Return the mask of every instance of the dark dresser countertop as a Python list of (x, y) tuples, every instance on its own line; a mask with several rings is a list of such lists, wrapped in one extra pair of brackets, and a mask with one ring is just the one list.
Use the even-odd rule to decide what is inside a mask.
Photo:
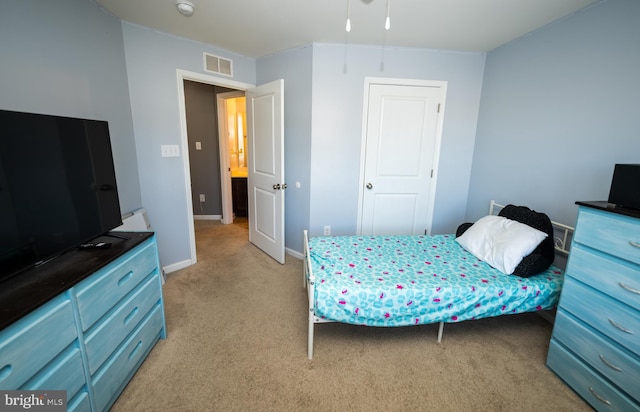
[(640, 210), (625, 208), (617, 206), (606, 201), (578, 201), (574, 203), (578, 204), (577, 205), (589, 207), (605, 211), (619, 214), (637, 218), (640, 218)]
[(154, 232), (113, 232), (94, 239), (93, 243), (103, 242), (110, 243), (111, 247), (107, 249), (78, 250), (74, 249), (59, 256), (39, 266), (20, 273), (10, 278), (0, 282), (0, 331), (91, 275), (153, 236)]

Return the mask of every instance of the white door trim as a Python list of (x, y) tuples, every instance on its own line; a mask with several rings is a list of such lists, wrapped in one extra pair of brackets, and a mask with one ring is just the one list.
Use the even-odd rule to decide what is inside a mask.
[(200, 73), (177, 69), (176, 72), (177, 80), (178, 104), (180, 127), (180, 144), (182, 156), (183, 168), (185, 182), (185, 200), (189, 239), (190, 239), (190, 265), (194, 265), (197, 261), (193, 208), (193, 204), (191, 196), (191, 183), (188, 140), (186, 117), (184, 86), (184, 80), (188, 80), (206, 84), (215, 85), (241, 90), (245, 90), (256, 87), (254, 85), (202, 74)]
[(367, 137), (367, 126), (369, 94), (370, 85), (376, 84), (385, 85), (429, 87), (438, 87), (442, 89), (443, 93), (443, 99), (441, 103), (440, 110), (441, 115), (438, 120), (435, 142), (433, 165), (433, 177), (429, 195), (429, 200), (427, 220), (427, 231), (430, 235), (432, 226), (434, 207), (440, 155), (443, 126), (442, 121), (444, 115), (447, 87), (448, 81), (429, 80), (365, 77), (364, 84), (362, 126), (359, 185), (358, 200), (357, 233), (362, 234), (362, 214), (365, 183), (365, 160)]

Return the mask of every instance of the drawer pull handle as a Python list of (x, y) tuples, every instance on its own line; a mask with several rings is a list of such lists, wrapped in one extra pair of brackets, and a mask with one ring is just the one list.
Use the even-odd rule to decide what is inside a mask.
[(622, 369), (613, 364), (609, 361), (601, 354), (600, 353), (599, 357), (604, 364), (606, 365), (610, 368), (618, 372), (622, 372)]
[(139, 309), (140, 308), (136, 307), (124, 318), (123, 323), (125, 325), (127, 325), (136, 314), (138, 313)]
[(632, 241), (629, 241), (629, 244), (634, 247), (639, 248), (640, 248), (640, 243)]
[(121, 286), (131, 278), (133, 274), (134, 273), (130, 271), (119, 279), (118, 282), (118, 286)]
[(621, 282), (619, 282), (619, 286), (628, 291), (632, 293), (640, 295), (640, 290), (632, 288), (629, 286)]
[(603, 398), (597, 394), (595, 392), (593, 388), (589, 386), (589, 390), (594, 397), (598, 400), (604, 404), (609, 405), (611, 405), (611, 402)]
[(11, 374), (12, 370), (12, 366), (9, 364), (7, 365), (6, 365), (0, 369), (0, 381), (2, 381), (4, 380)]
[(621, 325), (610, 319), (609, 318), (609, 323), (621, 331), (628, 334), (634, 334), (633, 331)]
[(142, 341), (139, 341), (132, 351), (130, 353), (128, 357), (128, 360), (131, 360), (142, 345)]

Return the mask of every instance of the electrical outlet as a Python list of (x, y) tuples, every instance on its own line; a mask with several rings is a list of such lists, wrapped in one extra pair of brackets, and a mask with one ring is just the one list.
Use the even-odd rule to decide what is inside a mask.
[(205, 194), (200, 194), (199, 196), (200, 202), (205, 202)]
[(324, 235), (326, 236), (330, 236), (331, 234), (331, 226), (324, 226)]

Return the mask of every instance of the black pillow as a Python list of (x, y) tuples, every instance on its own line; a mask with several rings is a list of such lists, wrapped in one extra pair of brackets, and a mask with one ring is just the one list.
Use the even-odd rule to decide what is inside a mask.
[(473, 225), (473, 223), (465, 222), (467, 223), (463, 223), (457, 228), (456, 233), (456, 238), (461, 236), (467, 229)]
[[(529, 277), (539, 273), (545, 270), (553, 263), (555, 256), (554, 231), (551, 221), (546, 214), (534, 211), (524, 206), (516, 206), (511, 204), (504, 207), (498, 215), (509, 219), (514, 220), (546, 233), (548, 235), (529, 255), (525, 256), (515, 269), (513, 274), (522, 277)], [(456, 229), (456, 237), (461, 236), (473, 223), (463, 223)]]

